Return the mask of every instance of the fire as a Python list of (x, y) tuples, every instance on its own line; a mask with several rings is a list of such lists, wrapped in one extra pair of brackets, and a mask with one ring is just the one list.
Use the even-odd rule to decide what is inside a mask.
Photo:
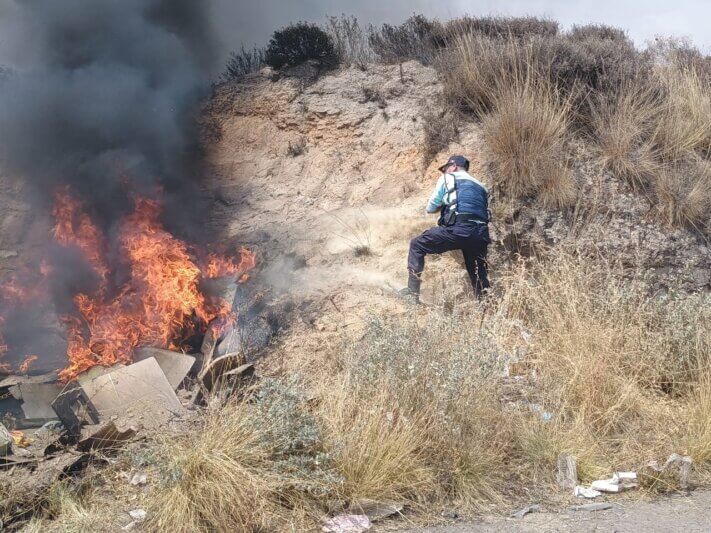
[[(229, 275), (243, 282), (255, 264), (255, 254), (245, 249), (240, 249), (238, 259), (210, 254), (202, 270), (194, 259), (186, 243), (169, 233), (160, 223), (161, 207), (156, 200), (138, 197), (134, 201), (134, 210), (119, 223), (117, 243), (121, 274), (126, 273), (120, 286), (116, 286), (116, 275), (109, 265), (107, 240), (67, 187), (57, 193), (53, 213), (55, 220), (53, 235), (58, 244), (78, 250), (100, 278), (99, 286), (89, 294), (79, 293), (72, 298), (77, 312), (60, 317), (66, 330), (68, 366), (59, 372), (61, 380), (69, 380), (92, 366), (131, 362), (134, 349), (141, 346), (154, 346), (180, 350), (192, 336), (204, 333), (209, 323), (226, 324), (235, 319), (230, 302), (207, 300), (200, 290), (201, 279)], [(3, 294), (3, 299), (27, 299), (32, 290), (14, 281)], [(42, 262), (38, 275), (45, 280), (54, 268), (50, 263)], [(18, 369), (24, 373), (38, 357), (30, 354)], [(7, 349), (1, 336), (2, 320), (0, 315), (0, 358)]]
[(65, 246), (76, 246), (83, 252), (89, 262), (102, 279), (106, 278), (109, 272), (103, 257), (104, 244), (102, 235), (98, 228), (94, 225), (88, 215), (83, 212), (81, 203), (72, 197), (68, 187), (64, 187), (55, 194), (55, 203), (52, 213), (55, 219), (53, 234), (56, 241)]
[(242, 247), (240, 250), (240, 257), (238, 261), (231, 257), (220, 256), (216, 254), (209, 254), (208, 261), (205, 274), (207, 278), (214, 278), (229, 275), (234, 275), (239, 277), (240, 281), (246, 281), (249, 275), (249, 271), (256, 265), (256, 255)]
[[(102, 298), (106, 291), (102, 290), (95, 296), (77, 294), (74, 300), (82, 319), (64, 317), (69, 333), (69, 366), (60, 373), (60, 378), (69, 379), (96, 364), (109, 365), (119, 362), (130, 362), (134, 348), (147, 345), (180, 349), (183, 341), (198, 332), (204, 332), (208, 323), (215, 319), (232, 319), (231, 305), (227, 302), (208, 304), (198, 285), (203, 274), (191, 257), (185, 243), (177, 239), (163, 228), (159, 220), (161, 212), (160, 206), (155, 200), (136, 198), (134, 212), (125, 219), (119, 230), (119, 245), (131, 272), (129, 279), (113, 299), (106, 301)], [(100, 249), (102, 240), (97, 236), (89, 219), (69, 210), (79, 225), (80, 233), (68, 232), (66, 240), (79, 246), (99, 272), (103, 264)], [(224, 258), (220, 264), (230, 264), (230, 269), (209, 268), (206, 277), (228, 273), (236, 276), (244, 276), (254, 265), (254, 255), (244, 249), (237, 264)], [(56, 227), (71, 230), (62, 220)]]
[(40, 358), (36, 355), (28, 355), (21, 364), (19, 368), (20, 373), (27, 374), (33, 362)]

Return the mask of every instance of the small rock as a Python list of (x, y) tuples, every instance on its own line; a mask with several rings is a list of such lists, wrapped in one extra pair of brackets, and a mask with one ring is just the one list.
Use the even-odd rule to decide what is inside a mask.
[(525, 507), (518, 511), (511, 514), (511, 518), (523, 519), (527, 514), (540, 511), (540, 505), (536, 504)]
[(612, 509), (612, 505), (608, 503), (591, 503), (587, 504), (578, 505), (570, 507), (570, 510), (575, 511), (600, 511)]
[(130, 517), (134, 520), (138, 522), (145, 520), (145, 519), (147, 515), (146, 511), (143, 509), (137, 509), (129, 511), (129, 513)]
[(367, 516), (371, 522), (374, 522), (393, 515), (398, 514), (403, 510), (404, 505), (400, 503), (390, 502), (380, 502), (368, 499), (361, 499), (354, 502), (349, 506), (349, 510), (357, 514), (362, 514)]
[(321, 530), (325, 533), (361, 533), (371, 528), (371, 524), (369, 518), (365, 515), (339, 515), (326, 521)]

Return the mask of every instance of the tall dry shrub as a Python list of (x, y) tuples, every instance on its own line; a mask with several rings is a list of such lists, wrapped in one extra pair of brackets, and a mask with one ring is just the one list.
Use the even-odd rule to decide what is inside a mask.
[(552, 20), (535, 17), (475, 17), (466, 16), (453, 19), (441, 25), (440, 32), (437, 36), (437, 43), (439, 47), (447, 47), (454, 39), (468, 35), (472, 35), (496, 39), (524, 41), (533, 37), (552, 37), (558, 33), (558, 23)]
[(482, 133), (486, 148), (486, 159), (494, 184), (509, 196), (518, 197), (534, 196), (547, 206), (562, 207), (570, 204), (575, 198), (575, 186), (567, 161), (565, 144), (569, 120), (569, 104), (561, 99), (552, 85), (541, 78), (518, 78), (494, 97), (494, 111), (482, 120)]
[(428, 64), (432, 61), (435, 51), (433, 38), (440, 24), (436, 21), (431, 20), (422, 15), (414, 15), (399, 25), (384, 24), (379, 27), (370, 26), (368, 39), (370, 46), (377, 57), (385, 63), (399, 63), (409, 60), (417, 60), (424, 64)]
[(534, 77), (536, 68), (534, 62), (535, 54), (531, 45), (519, 43), (511, 40), (499, 40), (473, 34), (465, 34), (455, 38), (451, 45), (438, 59), (437, 66), (443, 81), (443, 94), (448, 102), (458, 108), (472, 113), (479, 118), (493, 110), (496, 99), (504, 89), (521, 78)]
[(374, 55), (369, 43), (367, 34), (360, 25), (355, 16), (346, 16), (345, 14), (340, 17), (329, 17), (326, 28), (332, 39), (341, 65), (348, 66), (352, 65), (364, 70), (369, 62), (374, 59)]
[(621, 87), (613, 99), (606, 95), (598, 95), (592, 108), (591, 118), (593, 138), (597, 154), (606, 169), (615, 176), (625, 180), (634, 189), (645, 190), (652, 184), (661, 167), (656, 150), (651, 140), (651, 135), (655, 128), (663, 101), (658, 92), (651, 85), (642, 83), (628, 83)]

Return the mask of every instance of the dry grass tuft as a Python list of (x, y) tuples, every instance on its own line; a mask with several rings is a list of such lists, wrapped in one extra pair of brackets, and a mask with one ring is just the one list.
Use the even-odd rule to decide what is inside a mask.
[(487, 157), (494, 183), (509, 195), (515, 197), (536, 196), (545, 206), (559, 207), (569, 205), (575, 198), (575, 187), (567, 164), (565, 148), (569, 109), (565, 102), (561, 102), (551, 84), (539, 80), (517, 79), (493, 99), (496, 110), (484, 119), (482, 125), (483, 137), (487, 147)]
[(605, 167), (616, 176), (626, 180), (632, 187), (649, 193), (663, 220), (670, 225), (693, 227), (703, 232), (709, 230), (709, 211), (711, 207), (711, 174), (708, 158), (711, 148), (711, 89), (703, 83), (693, 69), (683, 69), (673, 65), (660, 68), (652, 82), (637, 83), (623, 86), (612, 102), (601, 96), (593, 114), (593, 121), (598, 154)]
[(652, 139), (664, 159), (674, 161), (685, 158), (690, 153), (697, 153), (703, 156), (711, 155), (711, 87), (702, 81), (694, 69), (686, 69), (670, 67), (660, 69), (657, 75), (658, 81), (665, 92), (665, 104), (661, 111)]
[(149, 499), (149, 528), (158, 531), (225, 531), (268, 530), (303, 527), (313, 523), (321, 512), (316, 501), (320, 498), (326, 500), (338, 478), (331, 476), (327, 456), (321, 453), (319, 432), (305, 404), (305, 398), (292, 382), (282, 383), (268, 379), (250, 399), (210, 411), (201, 427), (185, 434), (166, 437), (154, 446), (154, 461), (163, 480)]
[(657, 154), (650, 139), (661, 104), (660, 99), (651, 86), (631, 84), (622, 88), (612, 102), (606, 96), (600, 96), (596, 105), (592, 107), (592, 129), (595, 136), (597, 154), (605, 167), (614, 175), (627, 181), (634, 189), (645, 190), (650, 186), (660, 167)]
[(655, 191), (659, 202), (659, 206), (663, 219), (670, 225), (694, 227), (703, 232), (711, 231), (711, 162), (696, 159), (696, 161), (665, 168), (656, 174)]
[(276, 512), (275, 489), (281, 483), (269, 467), (272, 444), (265, 439), (265, 434), (251, 422), (245, 405), (236, 405), (231, 409), (220, 410), (210, 414), (202, 429), (181, 436), (173, 436), (160, 444), (157, 457), (166, 478), (151, 499), (149, 528), (158, 531), (246, 530), (270, 526)]

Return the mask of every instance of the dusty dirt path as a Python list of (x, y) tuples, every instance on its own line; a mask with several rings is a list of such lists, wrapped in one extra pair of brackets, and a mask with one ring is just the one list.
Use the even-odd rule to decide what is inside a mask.
[(407, 529), (408, 533), (471, 533), (498, 532), (502, 531), (522, 533), (535, 532), (606, 532), (629, 533), (636, 532), (686, 532), (690, 533), (711, 532), (711, 491), (699, 490), (687, 495), (676, 495), (655, 501), (611, 502), (613, 506), (610, 510), (593, 512), (579, 511), (543, 512), (527, 514), (523, 519), (496, 517), (486, 517), (476, 521), (425, 528)]

